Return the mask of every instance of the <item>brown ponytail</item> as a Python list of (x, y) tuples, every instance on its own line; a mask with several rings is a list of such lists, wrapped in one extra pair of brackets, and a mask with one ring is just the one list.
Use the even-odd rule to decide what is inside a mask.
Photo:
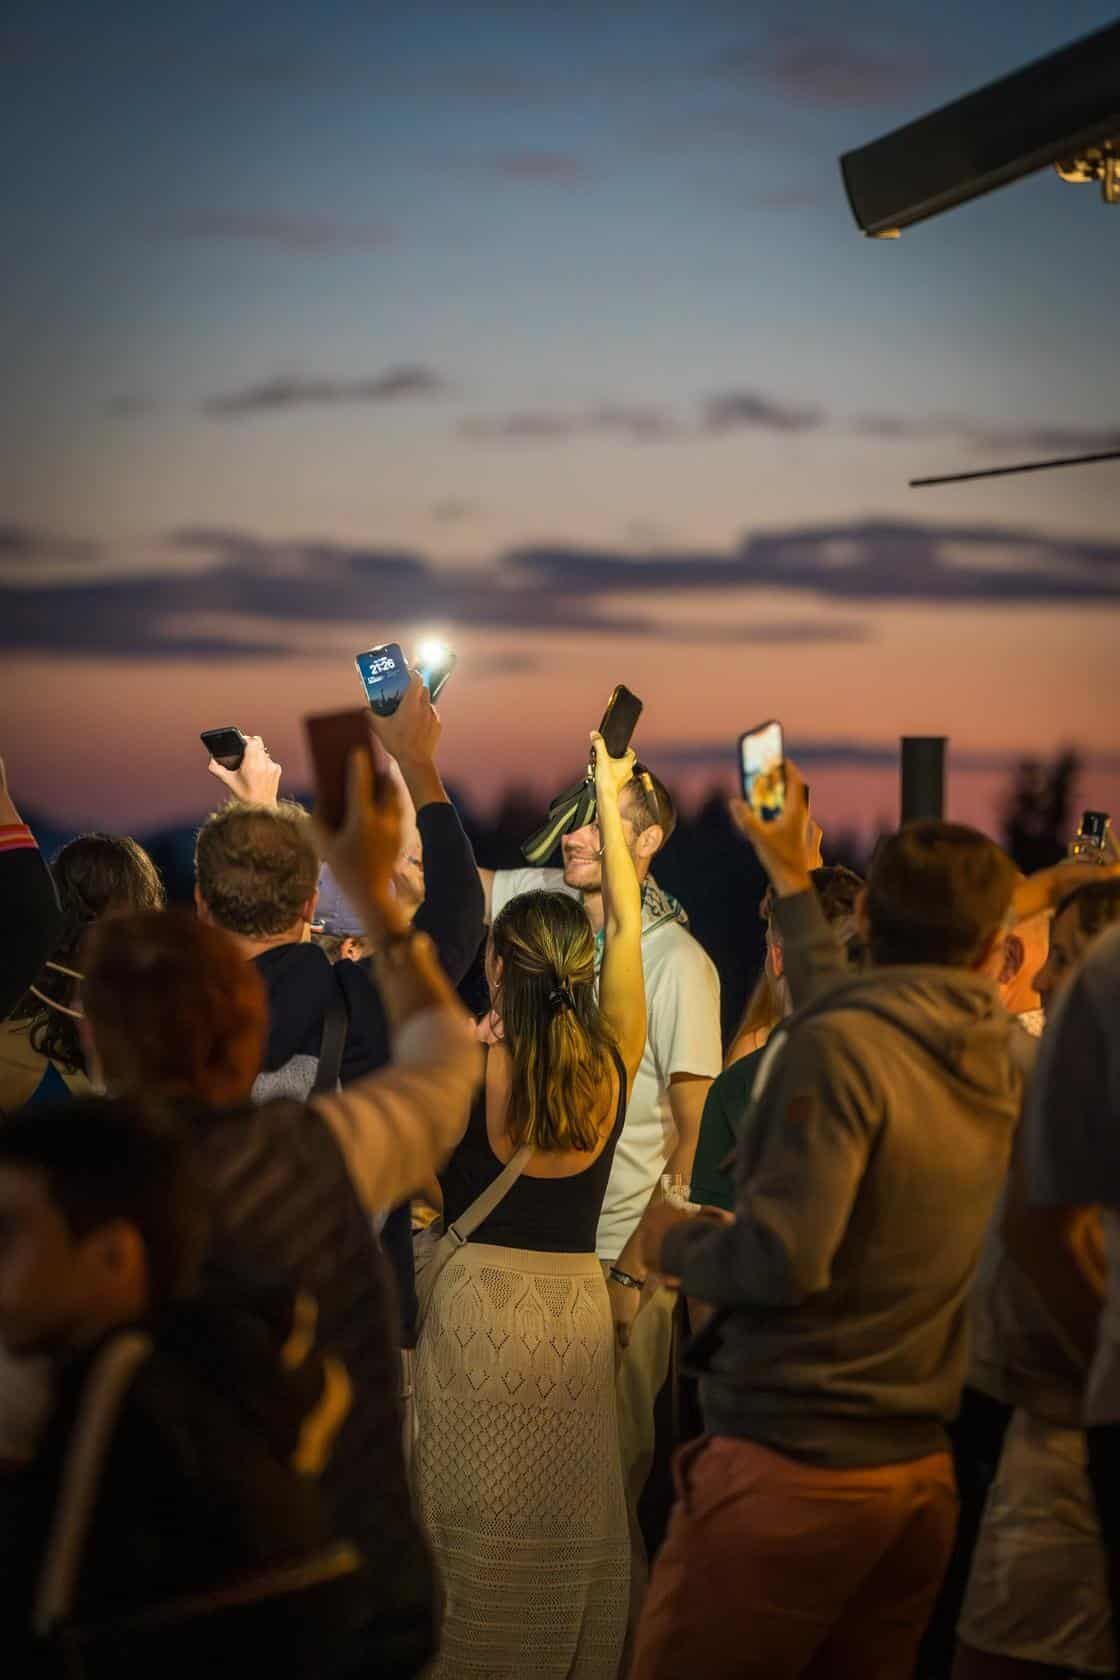
[(582, 904), (565, 894), (539, 891), (517, 896), (499, 913), (492, 930), (492, 948), (503, 969), (493, 1005), (502, 1019), (504, 1041), (513, 1063), (508, 1132), (516, 1145), (528, 1142), (542, 1150), (592, 1150), (596, 1147), (613, 1039), (601, 1015), (595, 990), (595, 944)]

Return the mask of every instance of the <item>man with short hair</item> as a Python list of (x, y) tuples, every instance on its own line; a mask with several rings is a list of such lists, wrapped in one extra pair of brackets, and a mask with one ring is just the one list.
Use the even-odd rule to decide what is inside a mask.
[[(211, 763), (211, 771), (228, 786), (236, 800), (202, 826), (196, 846), (196, 900), (201, 915), (232, 933), (262, 976), (268, 991), (270, 1027), (263, 1072), (254, 1087), (254, 1101), (282, 1095), (305, 1100), (318, 1082), (346, 1084), (385, 1065), (390, 1059), (389, 1029), (377, 990), (371, 983), (366, 961), (332, 960), (309, 942), (319, 903), (320, 862), (305, 812), (288, 801), (277, 801), (279, 771), (257, 737), (251, 737), (238, 772)], [(396, 713), (384, 718), (370, 712), (372, 727), (396, 765), (395, 778), (402, 800), (402, 853), (420, 842), (429, 865), (426, 875), (394, 865), (393, 882), (396, 900), (413, 925), (433, 939), (439, 959), (453, 986), (461, 982), (483, 939), (483, 903), (472, 846), (443, 785), (435, 760), (442, 726), (421, 678), (415, 673)], [(402, 1350), (415, 1346), (417, 1312), (408, 1201), (388, 1213), (380, 1236), (398, 1282)], [(340, 1063), (326, 1071), (330, 1016), (339, 1015), (344, 1036)], [(327, 870), (328, 902), (346, 900)], [(415, 889), (401, 893), (404, 879)]]
[(945, 1428), (959, 1401), (967, 1354), (967, 1300), (984, 1234), (1005, 1174), (1022, 1088), (1008, 1052), (1010, 1022), (989, 976), (1001, 959), (1015, 880), (1014, 866), (992, 841), (948, 823), (916, 823), (879, 845), (857, 916), (872, 966), (853, 976), (812, 891), (805, 846), (803, 783), (789, 764), (787, 811), (765, 826), (739, 801), (733, 814), (770, 874), (796, 1016), (771, 1039), (738, 1149), (736, 1214), (698, 1218), (666, 1206), (650, 1209), (642, 1232), (645, 1263), (718, 1311), (696, 1351), (707, 1435), (678, 1455), (678, 1504), (654, 1570), (632, 1671), (633, 1680), (662, 1680), (688, 1670), (718, 1680), (807, 1676), (846, 1680), (896, 1680), (909, 1672), (952, 1545), (957, 1505)]

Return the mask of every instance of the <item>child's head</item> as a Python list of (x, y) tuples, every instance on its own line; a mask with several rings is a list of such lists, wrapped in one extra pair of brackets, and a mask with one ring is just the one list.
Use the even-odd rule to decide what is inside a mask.
[(178, 1130), (144, 1115), (134, 1102), (93, 1100), (23, 1111), (0, 1124), (0, 1340), (12, 1354), (60, 1354), (92, 1340), (117, 1325), (145, 1316), (190, 1287), (207, 1240), (206, 1200), (191, 1165), (189, 1142)]

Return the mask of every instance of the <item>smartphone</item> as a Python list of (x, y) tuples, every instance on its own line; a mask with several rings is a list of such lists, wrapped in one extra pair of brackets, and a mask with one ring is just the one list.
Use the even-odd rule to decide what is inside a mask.
[(786, 792), (783, 731), (779, 722), (771, 720), (742, 735), (739, 741), (740, 771), (743, 797), (763, 821), (773, 821), (784, 811)]
[(313, 767), (316, 789), (316, 814), (329, 830), (338, 830), (345, 820), (349, 754), (356, 749), (367, 750), (375, 779), (380, 769), (379, 749), (367, 710), (360, 708), (348, 711), (306, 716), (302, 721)]
[(224, 768), (231, 771), (239, 768), (243, 760), (247, 739), (237, 727), (228, 726), (201, 732), (200, 739), (212, 759)]
[(622, 757), (628, 749), (644, 705), (625, 685), (617, 685), (612, 693), (599, 728), (600, 733), (609, 756), (616, 759)]
[(437, 641), (422, 642), (417, 650), (413, 669), (417, 670), (428, 689), (431, 700), (435, 702), (457, 664), (457, 655), (444, 644)]
[(1087, 861), (1099, 861), (1103, 864), (1110, 854), (1116, 851), (1116, 843), (1112, 834), (1109, 813), (1087, 810), (1083, 812), (1078, 832), (1069, 849), (1069, 855)]
[(380, 716), (390, 716), (396, 711), (409, 686), (410, 672), (399, 644), (391, 643), (357, 654), (355, 662), (371, 709)]

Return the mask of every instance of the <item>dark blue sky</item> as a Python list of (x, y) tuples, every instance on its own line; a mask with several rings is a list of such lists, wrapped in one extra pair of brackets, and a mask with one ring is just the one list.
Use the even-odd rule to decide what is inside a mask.
[[(904, 728), (943, 728), (977, 754), (1080, 737), (1100, 758), (1111, 745), (1098, 697), (1112, 676), (1119, 588), (1115, 472), (1102, 468), (916, 497), (907, 476), (1106, 440), (1120, 429), (1108, 309), (1120, 255), (1120, 218), (1094, 192), (1041, 175), (883, 244), (858, 237), (839, 184), (838, 154), (1114, 19), (1109, 3), (760, 5), (704, 0), (519, 4), (14, 6), (0, 53), (7, 161), (4, 363), (8, 430), (0, 548), (0, 625), (28, 696), (65, 671), (95, 732), (107, 728), (124, 685), (143, 722), (129, 810), (170, 810), (161, 754), (172, 739), (182, 772), (200, 706), (247, 715), (262, 705), (294, 754), (296, 711), (313, 695), (353, 698), (352, 652), (436, 619), (465, 656), (447, 703), (449, 751), (489, 787), (535, 751), (549, 774), (582, 716), (621, 675), (648, 694), (650, 727), (678, 755), (779, 709), (805, 742), (887, 739)], [(111, 755), (72, 757), (45, 739), (29, 699), (21, 769), (43, 801), (94, 816), (121, 797)], [(707, 680), (686, 708), (656, 701), (668, 640)], [(682, 553), (745, 563), (702, 584), (698, 566), (649, 568)], [(510, 551), (543, 546), (567, 559), (547, 575), (510, 563)], [(630, 595), (608, 573), (619, 554), (636, 561)], [(498, 719), (500, 739), (481, 762), (477, 737)]]

